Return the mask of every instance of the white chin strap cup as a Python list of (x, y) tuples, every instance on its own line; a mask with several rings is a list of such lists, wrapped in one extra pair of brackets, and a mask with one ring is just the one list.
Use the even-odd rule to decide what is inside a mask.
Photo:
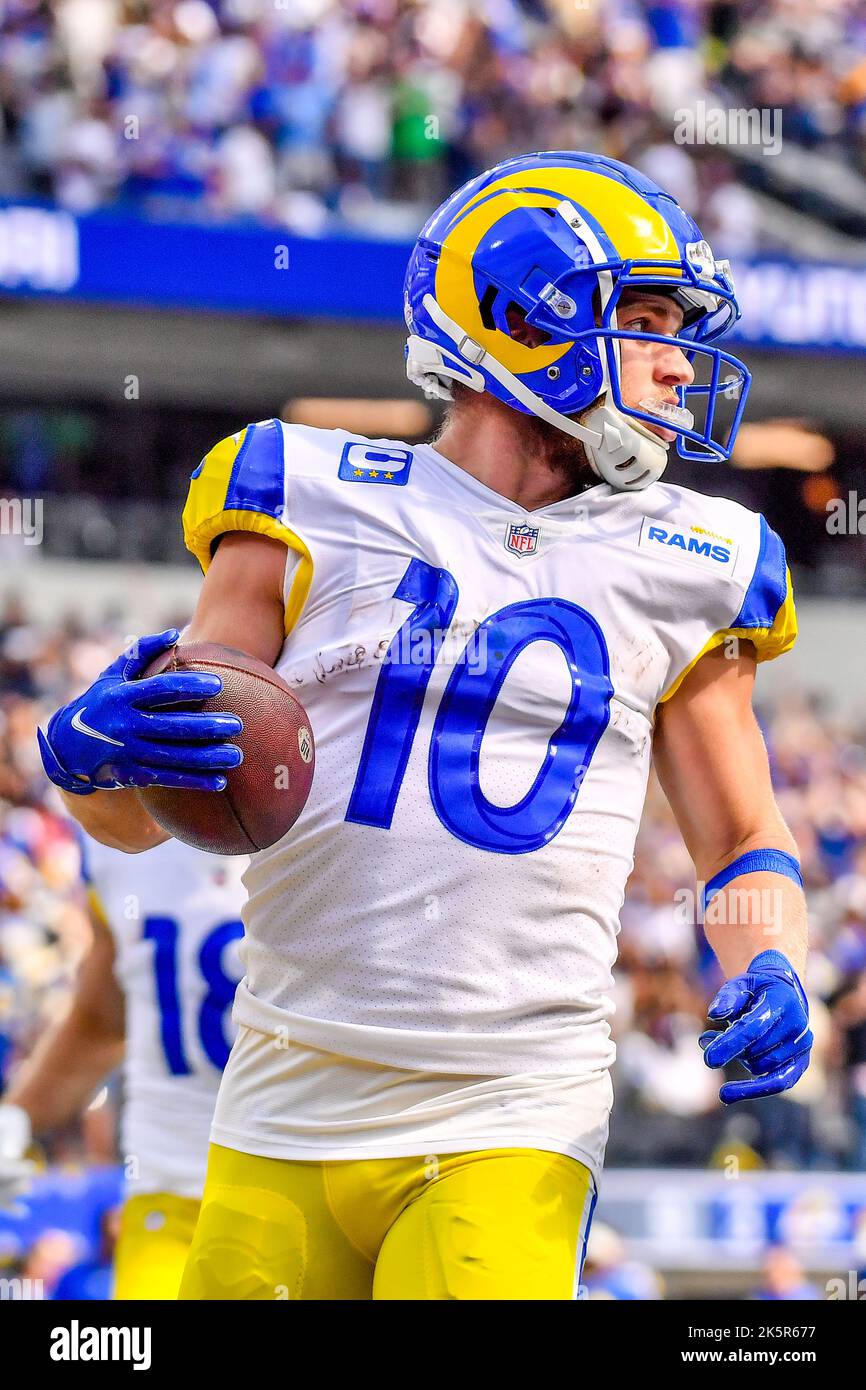
[(500, 382), (528, 411), (583, 444), (592, 468), (603, 481), (618, 490), (639, 491), (658, 480), (667, 466), (668, 452), (664, 443), (648, 429), (608, 404), (596, 406), (581, 422), (573, 420), (549, 406), (478, 343), (442, 310), (431, 294), (424, 297), (424, 307), (438, 327), (452, 339), (456, 347), (454, 354), (414, 334), (408, 338), (407, 377), (429, 396), (451, 400), (450, 382), (456, 379), (477, 392), (484, 391), (484, 377), (473, 367), (482, 367)]
[(601, 433), (601, 444), (597, 447), (585, 443), (586, 453), (595, 472), (613, 487), (621, 490), (640, 491), (661, 478), (668, 463), (668, 449), (661, 440), (637, 421), (631, 421), (613, 406), (604, 403), (589, 412), (585, 422)]

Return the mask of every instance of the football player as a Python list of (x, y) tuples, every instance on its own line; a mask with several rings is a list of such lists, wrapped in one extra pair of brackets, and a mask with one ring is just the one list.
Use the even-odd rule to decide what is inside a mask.
[(0, 1192), (20, 1190), (31, 1134), (53, 1131), (77, 1115), (102, 1081), (124, 1061), (122, 1149), (127, 1184), (114, 1265), (114, 1296), (119, 1299), (175, 1299), (198, 1214), (205, 1173), (209, 1131), (218, 1085), (231, 1045), (230, 1006), (239, 977), (240, 910), (247, 897), (240, 878), (248, 860), (204, 854), (172, 839), (136, 857), (87, 839), (81, 852), (93, 933), (68, 1014), (45, 1036), (13, 1082), (0, 1107)]
[[(727, 976), (701, 1043), (713, 1068), (739, 1059), (748, 1074), (721, 1087), (725, 1103), (790, 1088), (806, 1067), (811, 1043), (804, 990), (805, 910), (795, 845), (773, 799), (766, 751), (751, 705), (756, 663), (787, 651), (796, 633), (783, 544), (761, 517), (730, 501), (661, 481), (671, 447), (696, 462), (729, 457), (749, 383), (745, 367), (716, 344), (739, 314), (730, 272), (675, 201), (633, 169), (595, 155), (559, 151), (508, 160), (457, 190), (422, 229), (404, 287), (408, 376), (451, 404), (442, 433), (421, 446), (265, 420), (217, 444), (194, 472), (184, 518), (187, 541), (207, 575), (188, 637), (237, 647), (271, 663), (305, 703), (317, 740), (317, 771), (308, 805), (292, 831), (250, 864), (246, 973), (235, 1002), (240, 1031), (219, 1091), (202, 1212), (180, 1292), (185, 1299), (529, 1299), (574, 1297), (605, 1144), (611, 1099), (610, 989), (618, 925), (652, 754), (709, 901), (706, 932)], [(46, 766), (83, 824), (133, 851), (161, 835), (127, 787), (158, 780), (218, 787), (238, 754), (225, 725), (186, 732), (194, 713), (140, 711), (176, 697), (172, 677), (149, 678), (139, 698), (134, 656), (53, 717), (41, 741)], [(177, 634), (145, 639), (148, 660)]]

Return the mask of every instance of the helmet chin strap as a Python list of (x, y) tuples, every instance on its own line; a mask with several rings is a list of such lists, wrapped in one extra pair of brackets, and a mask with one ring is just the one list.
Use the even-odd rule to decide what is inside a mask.
[(590, 444), (585, 445), (590, 464), (601, 478), (616, 489), (638, 491), (659, 480), (668, 465), (668, 450), (664, 442), (638, 421), (631, 422), (614, 406), (603, 404), (590, 411), (586, 418), (588, 424), (594, 426), (601, 436), (601, 444), (596, 447)]
[[(631, 421), (612, 405), (602, 404), (592, 409), (582, 421), (573, 420), (549, 406), (443, 311), (433, 296), (428, 293), (423, 300), (424, 307), (437, 326), (451, 338), (461, 359), (475, 367), (481, 367), (500, 382), (529, 412), (582, 443), (592, 468), (601, 479), (618, 490), (639, 491), (658, 480), (667, 466), (668, 452), (664, 443), (640, 422)], [(436, 353), (446, 375), (462, 381), (476, 391), (483, 391), (483, 379), (478, 371), (471, 374), (448, 367), (436, 347)], [(414, 334), (410, 341), (409, 365), (420, 365), (413, 361)], [(427, 359), (424, 364), (428, 372), (436, 372), (428, 354), (424, 354)]]

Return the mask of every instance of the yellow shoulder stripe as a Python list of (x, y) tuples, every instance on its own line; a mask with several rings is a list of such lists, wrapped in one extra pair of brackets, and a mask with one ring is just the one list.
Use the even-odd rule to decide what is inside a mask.
[(86, 901), (92, 917), (99, 927), (111, 931), (109, 920), (100, 896), (93, 884), (88, 884), (86, 891)]

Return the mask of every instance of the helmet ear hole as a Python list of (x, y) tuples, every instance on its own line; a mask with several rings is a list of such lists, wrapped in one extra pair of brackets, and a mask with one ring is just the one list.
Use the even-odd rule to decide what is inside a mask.
[(550, 341), (550, 335), (541, 329), (526, 322), (526, 311), (514, 301), (510, 301), (505, 310), (505, 317), (508, 327), (509, 336), (514, 340), (528, 347), (533, 348)]
[(495, 330), (496, 326), (493, 314), (493, 308), (498, 292), (496, 285), (490, 284), (485, 290), (479, 304), (479, 313), (484, 327), (490, 330)]

